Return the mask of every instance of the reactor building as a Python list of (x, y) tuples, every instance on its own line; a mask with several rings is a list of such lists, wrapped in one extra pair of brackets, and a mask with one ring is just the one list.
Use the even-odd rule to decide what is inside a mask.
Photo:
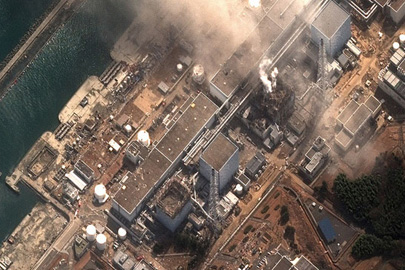
[(156, 208), (156, 218), (168, 229), (172, 232), (174, 232), (182, 222), (186, 219), (192, 208), (190, 197), (191, 192), (185, 185), (181, 183), (181, 180), (176, 177), (172, 181), (168, 183), (162, 188), (161, 192), (158, 196)]
[(202, 154), (199, 161), (200, 174), (206, 179), (211, 181), (212, 175), (212, 169), (215, 173), (218, 180), (219, 178), (219, 192), (231, 181), (235, 173), (237, 172), (239, 164), (239, 150), (237, 146), (221, 133), (220, 133)]
[[(130, 222), (141, 212), (146, 203), (162, 184), (178, 166), (185, 155), (187, 150), (203, 131), (210, 127), (214, 123), (216, 114), (218, 107), (207, 97), (201, 93), (194, 98), (190, 98), (182, 109), (183, 113), (157, 144), (141, 162), (134, 173), (123, 177), (120, 188), (113, 197), (112, 206), (112, 212)], [(132, 152), (136, 157), (137, 151), (135, 148)]]
[(342, 49), (346, 43), (351, 37), (351, 19), (350, 15), (337, 4), (333, 1), (330, 1), (320, 13), (317, 17), (313, 22), (311, 26), (311, 36), (312, 40), (315, 44), (319, 46), (321, 40), (323, 40), (326, 51), (329, 57), (335, 57)]

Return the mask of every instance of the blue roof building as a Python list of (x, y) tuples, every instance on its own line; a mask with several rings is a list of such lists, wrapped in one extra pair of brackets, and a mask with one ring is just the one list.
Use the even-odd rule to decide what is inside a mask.
[(323, 218), (318, 224), (318, 226), (322, 234), (322, 235), (328, 244), (336, 240), (336, 233), (333, 227), (331, 221), (327, 218)]

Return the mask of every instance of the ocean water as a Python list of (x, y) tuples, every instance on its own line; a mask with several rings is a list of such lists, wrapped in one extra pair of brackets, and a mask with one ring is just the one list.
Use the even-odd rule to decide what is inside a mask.
[(4, 183), (5, 176), (11, 173), (13, 169), (43, 132), (54, 129), (59, 125), (57, 115), (66, 103), (88, 76), (101, 74), (111, 61), (109, 53), (114, 43), (129, 25), (133, 17), (131, 1), (127, 0), (87, 0), (76, 14), (58, 30), (43, 48), (4, 98), (0, 103), (0, 171), (4, 174), (0, 179), (0, 240), (4, 238), (11, 233), (21, 220), (32, 208), (38, 200), (33, 191), (23, 186), (20, 195), (14, 194)]
[(13, 50), (20, 40), (33, 24), (44, 12), (51, 4), (57, 2), (57, 0), (0, 0), (0, 63), (7, 56), (9, 52)]

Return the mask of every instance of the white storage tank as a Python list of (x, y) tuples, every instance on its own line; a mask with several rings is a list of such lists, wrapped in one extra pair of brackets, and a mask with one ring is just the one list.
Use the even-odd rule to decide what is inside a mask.
[(96, 230), (95, 226), (90, 224), (90, 225), (87, 226), (86, 231), (86, 237), (89, 242), (93, 242), (96, 238)]
[(104, 185), (103, 184), (99, 184), (95, 186), (95, 190), (94, 193), (95, 197), (98, 201), (100, 203), (104, 203), (107, 197), (106, 189)]
[(96, 238), (96, 245), (97, 249), (101, 251), (105, 250), (106, 246), (106, 242), (107, 242), (106, 236), (103, 234), (98, 234)]
[(179, 64), (177, 64), (176, 68), (179, 73), (183, 71), (183, 66), (180, 62)]
[(242, 185), (238, 184), (237, 184), (235, 188), (235, 193), (238, 195), (242, 195), (243, 191), (243, 189)]
[(201, 85), (204, 81), (205, 80), (205, 76), (204, 74), (205, 72), (203, 66), (200, 64), (196, 64), (193, 68), (192, 78), (194, 82)]
[(394, 42), (392, 46), (392, 48), (394, 51), (398, 50), (400, 46), (398, 42)]
[(126, 238), (127, 232), (124, 228), (120, 227), (118, 230), (118, 238), (121, 240), (125, 240)]
[(401, 45), (404, 45), (405, 43), (405, 34), (401, 34), (399, 37), (399, 41)]
[(138, 132), (137, 137), (137, 141), (141, 143), (143, 145), (147, 147), (151, 146), (150, 145), (150, 141), (151, 143), (150, 138), (148, 132), (146, 130), (142, 130)]

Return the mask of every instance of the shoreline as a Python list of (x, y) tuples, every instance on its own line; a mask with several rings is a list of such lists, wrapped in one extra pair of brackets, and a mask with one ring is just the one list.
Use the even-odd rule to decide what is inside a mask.
[(75, 14), (77, 10), (86, 0), (61, 0), (45, 17), (32, 33), (31, 33), (27, 39), (22, 38), (20, 43), (15, 48), (19, 48), (7, 62), (0, 71), (0, 102), (7, 94), (11, 86), (15, 83), (46, 44), (56, 32), (71, 16)]

